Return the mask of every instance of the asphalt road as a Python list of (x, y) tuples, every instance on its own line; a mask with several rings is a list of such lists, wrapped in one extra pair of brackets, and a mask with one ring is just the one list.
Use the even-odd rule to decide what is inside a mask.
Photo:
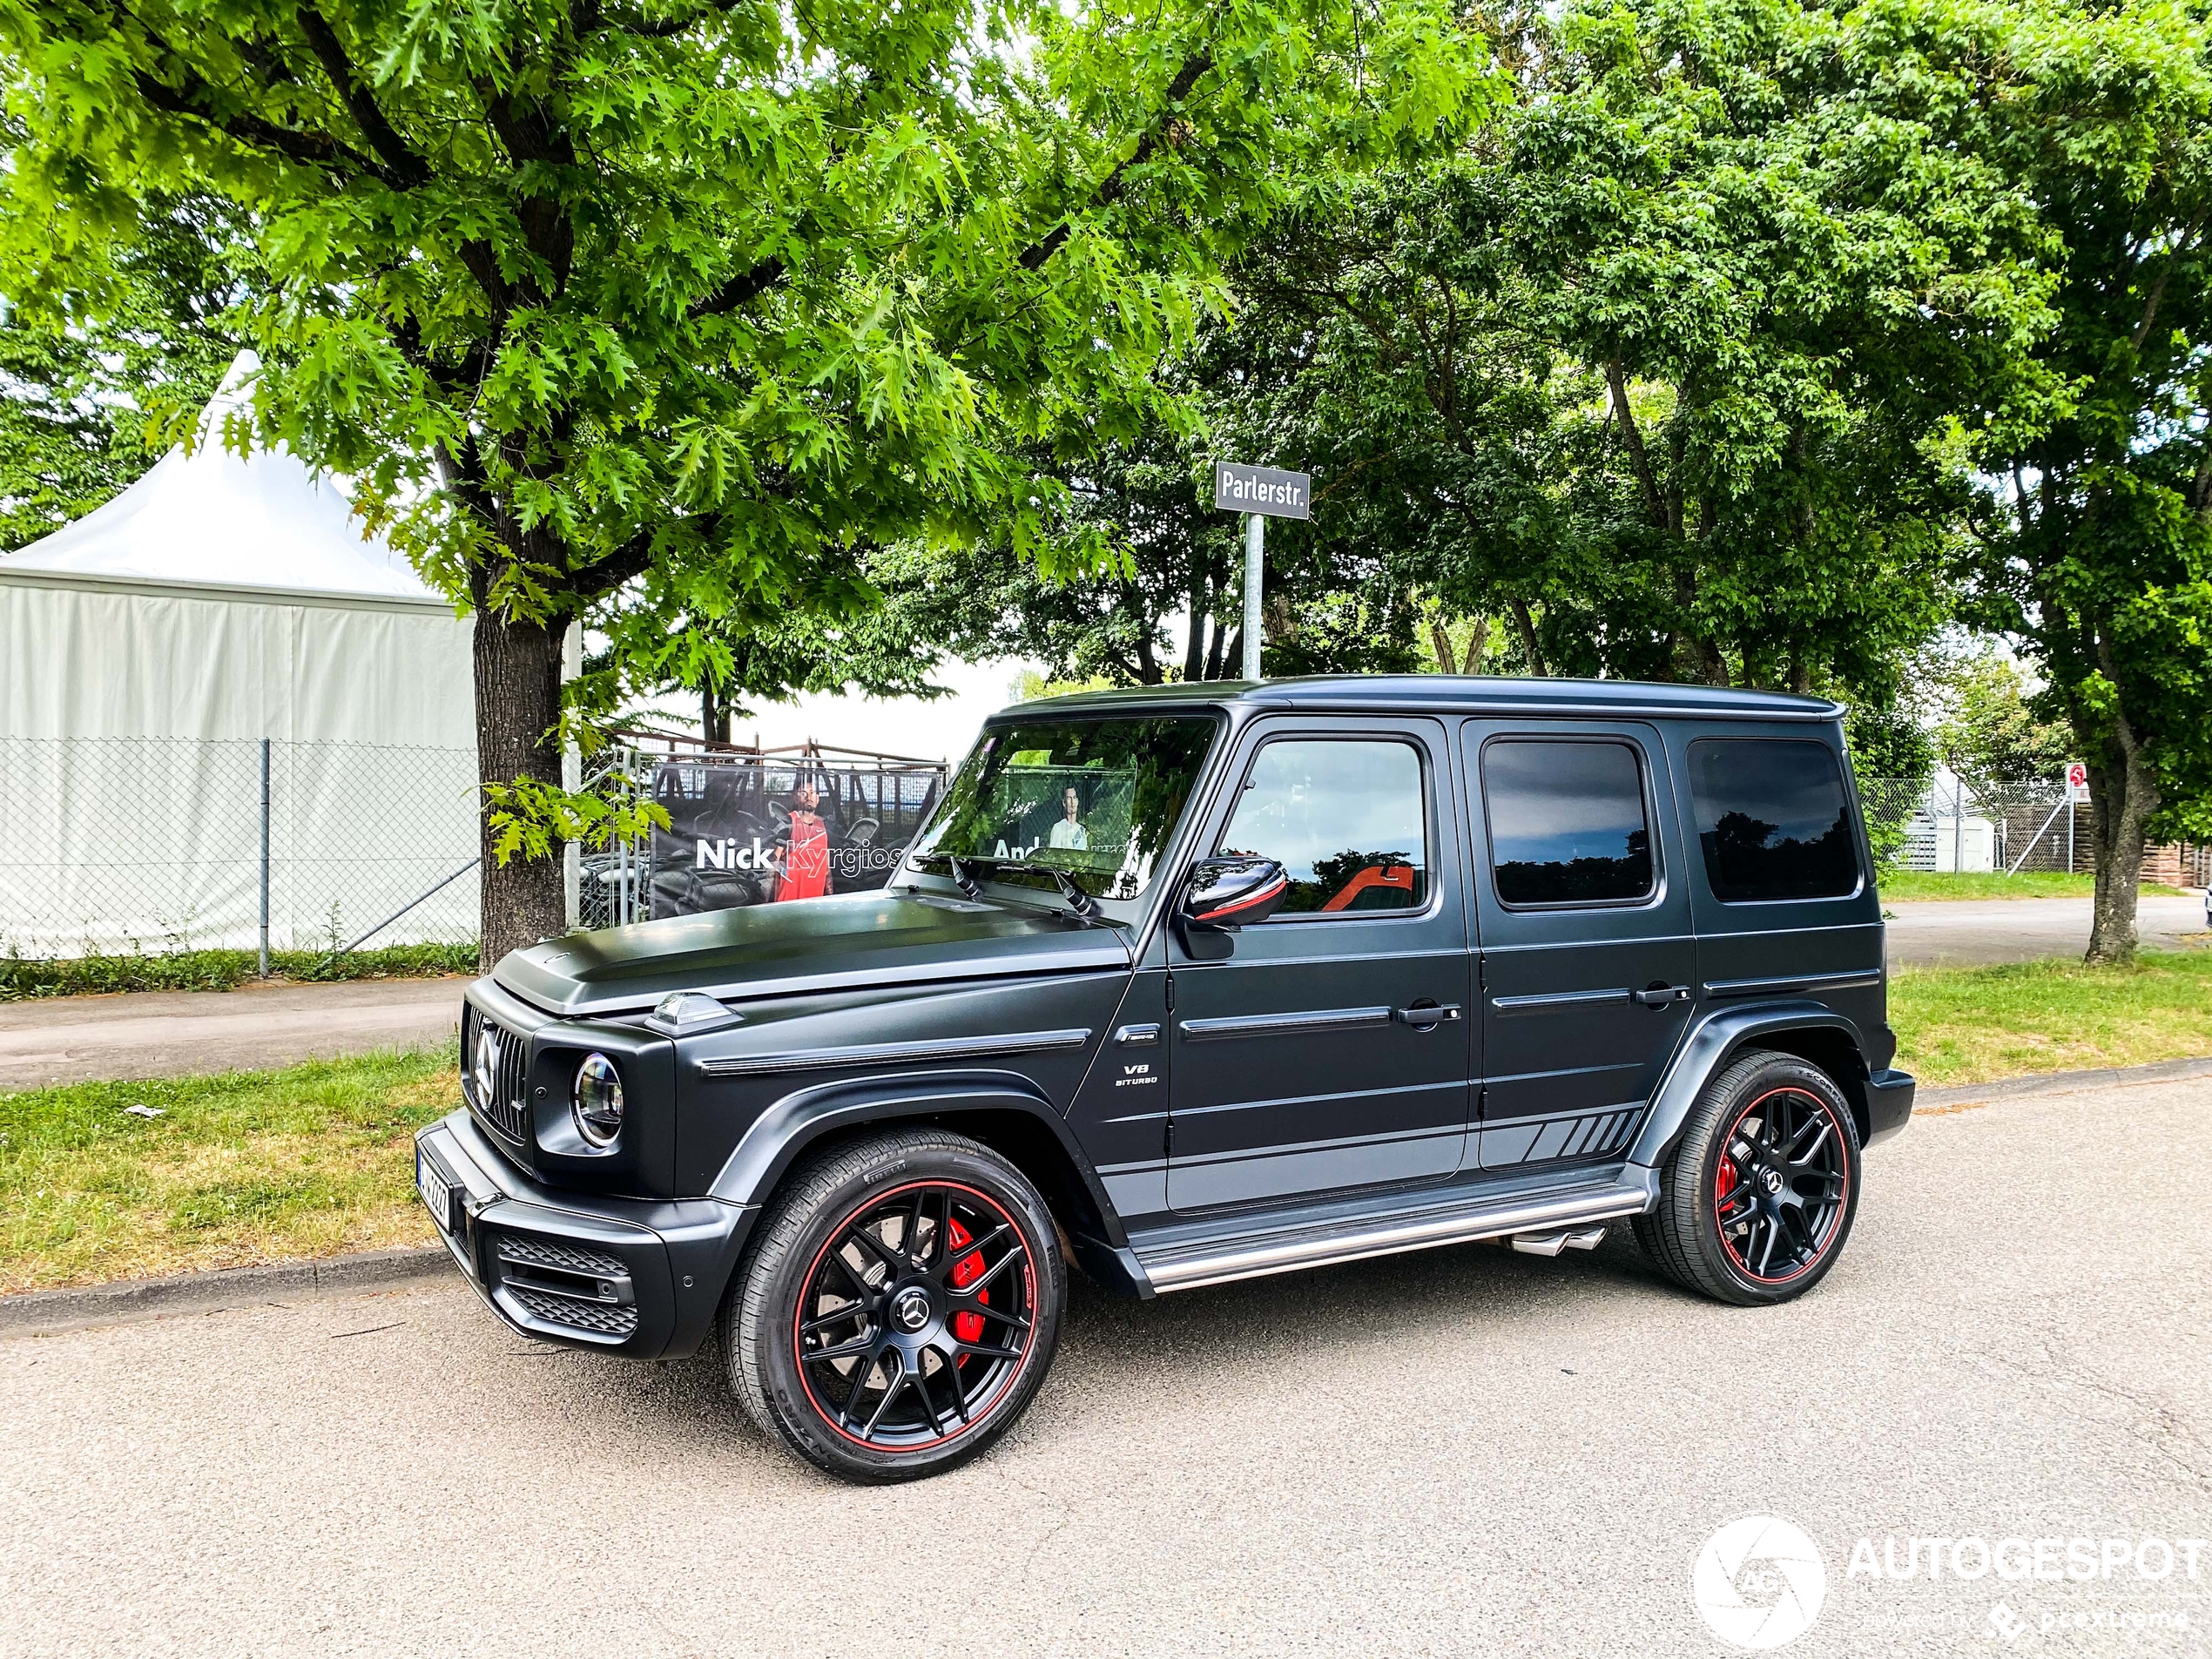
[(465, 980), (455, 977), (429, 980), (361, 981), (318, 984), (255, 984), (231, 992), (135, 993), (0, 1003), (0, 1072), (14, 1089), (105, 1078), (132, 1079), (278, 1068), (306, 1060), (390, 1049), (415, 1049), (455, 1042)]
[[(975, 1466), (918, 1487), (854, 1491), (792, 1465), (742, 1426), (711, 1358), (659, 1368), (539, 1347), (505, 1333), (456, 1280), (400, 1291), (0, 1342), (0, 1653), (600, 1655), (1697, 1654), (1721, 1651), (1691, 1602), (1692, 1558), (1722, 1522), (1770, 1512), (1806, 1530), (1825, 1560), (1825, 1605), (1789, 1654), (2204, 1653), (2212, 1607), (2212, 1550), (2195, 1581), (1893, 1581), (1848, 1571), (1858, 1538), (2212, 1537), (2212, 1082), (2202, 1079), (2007, 1101), (1923, 1117), (1871, 1157), (1855, 1238), (1824, 1287), (1781, 1310), (1724, 1310), (1656, 1282), (1620, 1244), (1550, 1260), (1462, 1247), (1127, 1305), (1079, 1287), (1055, 1374), (1016, 1432)], [(2041, 1627), (2046, 1617), (2146, 1621), (2144, 1629)], [(1987, 1625), (2000, 1598), (2026, 1628), (2006, 1643)]]
[[(1891, 966), (1996, 963), (2054, 956), (2080, 957), (2087, 947), (2093, 905), (2087, 897), (2027, 900), (1895, 901), (1887, 903), (1887, 956)], [(2171, 949), (2204, 941), (2206, 925), (2203, 897), (2144, 894), (2139, 898), (2138, 939), (2145, 949)]]

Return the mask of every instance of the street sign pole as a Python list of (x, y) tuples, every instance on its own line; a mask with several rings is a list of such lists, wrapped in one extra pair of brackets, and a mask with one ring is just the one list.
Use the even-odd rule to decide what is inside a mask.
[(1255, 511), (1246, 517), (1245, 560), (1242, 632), (1243, 643), (1242, 678), (1250, 682), (1260, 679), (1262, 618), (1261, 614), (1261, 595), (1264, 559), (1264, 516)]
[(1305, 474), (1231, 462), (1215, 463), (1215, 508), (1243, 513), (1246, 519), (1244, 586), (1242, 631), (1242, 675), (1248, 682), (1259, 680), (1262, 643), (1261, 597), (1264, 564), (1264, 517), (1279, 516), (1305, 520), (1310, 516), (1311, 478)]

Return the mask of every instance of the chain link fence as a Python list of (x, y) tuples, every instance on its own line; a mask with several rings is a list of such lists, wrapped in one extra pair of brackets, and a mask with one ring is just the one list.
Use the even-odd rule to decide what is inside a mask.
[[(266, 943), (278, 952), (474, 941), (478, 927), (476, 758), (473, 751), (329, 742), (0, 738), (0, 957), (53, 958), (259, 947), (266, 893)], [(760, 850), (790, 840), (789, 804), (802, 781), (818, 792), (832, 891), (880, 886), (939, 799), (944, 767), (801, 755), (745, 756), (620, 748), (594, 769), (591, 786), (633, 788), (671, 810), (672, 831), (577, 857), (577, 921), (586, 928), (773, 899), (777, 888)], [(1858, 784), (1871, 840), (1880, 864), (1924, 871), (2085, 872), (2093, 867), (2087, 810), (2055, 782), (1979, 789), (1946, 776), (1932, 781), (1868, 778)], [(2212, 872), (2212, 848), (2158, 848), (2158, 878), (2202, 885)]]
[(2087, 805), (2071, 801), (2062, 785), (2054, 782), (1977, 788), (1954, 777), (1931, 780), (1870, 779), (1858, 785), (1871, 841), (1878, 863), (1919, 871), (2003, 873), (2087, 871), (2092, 866)]
[(478, 930), (476, 757), (473, 751), (341, 743), (137, 738), (0, 739), (0, 954), (37, 959), (260, 947), (266, 893), (266, 941), (271, 950), (334, 950), (371, 933), (366, 945), (469, 944)]
[[(1861, 779), (1859, 787), (1871, 845), (1878, 863), (1906, 869), (1943, 873), (2091, 873), (2094, 867), (2089, 803), (2072, 799), (2062, 784), (2055, 781), (1976, 786), (1947, 774), (1931, 780)], [(2212, 846), (2179, 843), (2147, 848), (2141, 879), (2201, 887), (2212, 879)]]

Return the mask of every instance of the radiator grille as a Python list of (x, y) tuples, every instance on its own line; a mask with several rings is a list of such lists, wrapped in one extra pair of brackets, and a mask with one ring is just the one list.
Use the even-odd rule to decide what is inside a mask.
[[(484, 1017), (473, 1004), (464, 1004), (461, 1063), (464, 1096), (481, 1117), (515, 1143), (524, 1144), (529, 1139), (525, 1090), (528, 1049), (527, 1039)], [(489, 1069), (491, 1086), (488, 1098), (478, 1074), (479, 1050), (483, 1038), (490, 1037), (494, 1051)]]
[(510, 1285), (506, 1291), (532, 1316), (545, 1322), (625, 1339), (636, 1332), (639, 1315), (635, 1305), (609, 1305), (577, 1301)]

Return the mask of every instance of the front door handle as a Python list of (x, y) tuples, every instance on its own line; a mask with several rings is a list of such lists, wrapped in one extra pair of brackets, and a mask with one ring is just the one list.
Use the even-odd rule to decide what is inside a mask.
[(1392, 1018), (1417, 1030), (1432, 1030), (1440, 1024), (1458, 1022), (1461, 1017), (1461, 1008), (1457, 1005), (1440, 1005), (1433, 1003), (1423, 1003), (1393, 1009)]
[(1633, 1000), (1645, 1006), (1656, 1008), (1691, 1000), (1691, 989), (1688, 985), (1676, 986), (1656, 983), (1647, 988), (1631, 993)]

